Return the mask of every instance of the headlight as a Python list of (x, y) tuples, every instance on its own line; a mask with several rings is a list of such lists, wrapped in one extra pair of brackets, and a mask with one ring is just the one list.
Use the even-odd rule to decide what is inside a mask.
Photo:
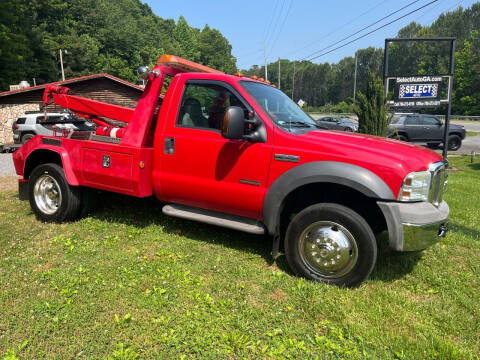
[(420, 172), (413, 172), (407, 175), (404, 180), (398, 196), (398, 200), (407, 202), (418, 201), (427, 201), (429, 193), (431, 180), (431, 171), (422, 171)]

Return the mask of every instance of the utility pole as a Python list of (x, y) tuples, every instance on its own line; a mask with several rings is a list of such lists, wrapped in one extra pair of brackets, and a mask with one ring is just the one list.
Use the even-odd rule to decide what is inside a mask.
[(278, 58), (278, 89), (281, 89), (281, 75), (280, 62), (280, 58)]
[(355, 63), (354, 80), (354, 87), (353, 96), (353, 100), (355, 103), (356, 95), (356, 89), (357, 73), (357, 61), (358, 63), (357, 53), (355, 53)]
[(295, 81), (295, 61), (294, 61), (293, 65), (293, 69), (292, 86), (292, 99), (294, 102), (294, 97)]
[(62, 53), (62, 49), (59, 50), (60, 60), (61, 67), (62, 77), (62, 81), (65, 81), (65, 77), (63, 63)]
[(266, 49), (266, 43), (264, 40), (264, 58), (265, 74), (265, 80), (268, 80), (268, 71), (267, 66)]

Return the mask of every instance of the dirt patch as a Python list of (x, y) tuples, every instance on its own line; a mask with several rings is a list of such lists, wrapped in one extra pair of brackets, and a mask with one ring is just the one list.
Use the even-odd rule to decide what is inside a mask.
[(6, 176), (1, 176), (0, 179), (0, 191), (15, 190), (18, 188), (18, 178), (20, 178), (16, 175), (8, 175)]
[(275, 300), (283, 300), (287, 298), (288, 298), (288, 294), (284, 292), (284, 291), (280, 289), (276, 289), (269, 295)]

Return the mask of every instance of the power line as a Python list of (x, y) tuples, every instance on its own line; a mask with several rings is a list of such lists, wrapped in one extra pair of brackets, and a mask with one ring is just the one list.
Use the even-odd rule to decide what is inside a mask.
[[(446, 10), (443, 11), (439, 14), (443, 14), (447, 13), (453, 9), (458, 7), (464, 0), (461, 0), (454, 5), (450, 7)], [(438, 21), (439, 15), (433, 14), (435, 15), (428, 20), (427, 19), (427, 23), (430, 23), (431, 26), (437, 19)], [(428, 12), (424, 12), (426, 13), (422, 15), (422, 16), (426, 14)], [(439, 4), (438, 5), (434, 7), (437, 8)]]
[(462, 0), (460, 1), (451, 7), (447, 10), (444, 12), (448, 12), (454, 8), (457, 8), (460, 4), (464, 2), (466, 0)]
[(279, 10), (278, 15), (274, 14), (274, 17), (273, 26), (270, 33), (268, 34), (267, 35), (265, 39), (265, 44), (270, 39), (271, 35), (275, 33), (276, 32), (276, 28), (281, 17), (284, 9), (286, 0), (282, 0), (281, 6)]
[(267, 36), (269, 32), (274, 19), (276, 15), (276, 11), (280, 0), (277, 0), (275, 3), (274, 12), (273, 10), (273, 15), (270, 19), (269, 25), (268, 26), (265, 30), (264, 35), (264, 41), (262, 42), (265, 42), (267, 38)]
[(276, 37), (272, 44), (271, 49), (270, 47), (270, 52), (272, 52), (278, 40), (280, 35), (282, 32), (287, 19), (292, 7), (293, 1), (294, 0), (290, 0), (289, 6), (282, 23), (280, 27)]
[(332, 44), (326, 47), (314, 52), (300, 60), (304, 60), (311, 57), (316, 54), (324, 51), (339, 43), (344, 41), (350, 38), (371, 27), (386, 19), (412, 5), (422, 0), (415, 0), (397, 10), (392, 12), (391, 13), (372, 23), (355, 32)]
[(421, 19), (430, 12), (432, 12), (432, 11), (440, 6), (442, 2), (447, 1), (445, 0), (439, 0), (439, 1), (434, 7), (427, 9), (422, 13), (417, 16), (415, 20), (415, 21), (419, 23), (420, 18)]
[(329, 36), (337, 32), (346, 27), (346, 26), (351, 24), (360, 18), (374, 10), (385, 3), (390, 0), (384, 0), (379, 3), (363, 13), (347, 22), (334, 30), (325, 35), (321, 36), (322, 40), (316, 40), (304, 46), (303, 47), (288, 53), (286, 54), (289, 55), (298, 52), (322, 41)]
[[(371, 31), (356, 38), (333, 49), (326, 52), (310, 58), (308, 60), (312, 60), (330, 53), (346, 46), (373, 33), (392, 24), (428, 6), (438, 1), (439, 0), (434, 0), (418, 8), (387, 23)], [(337, 44), (339, 43), (338, 41)]]

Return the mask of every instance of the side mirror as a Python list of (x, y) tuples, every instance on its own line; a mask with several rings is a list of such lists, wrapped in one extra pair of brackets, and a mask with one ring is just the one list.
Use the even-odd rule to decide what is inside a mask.
[(245, 117), (244, 110), (237, 106), (229, 106), (226, 110), (222, 120), (221, 127), (221, 133), (224, 138), (231, 139), (239, 139), (243, 138), (244, 132)]

